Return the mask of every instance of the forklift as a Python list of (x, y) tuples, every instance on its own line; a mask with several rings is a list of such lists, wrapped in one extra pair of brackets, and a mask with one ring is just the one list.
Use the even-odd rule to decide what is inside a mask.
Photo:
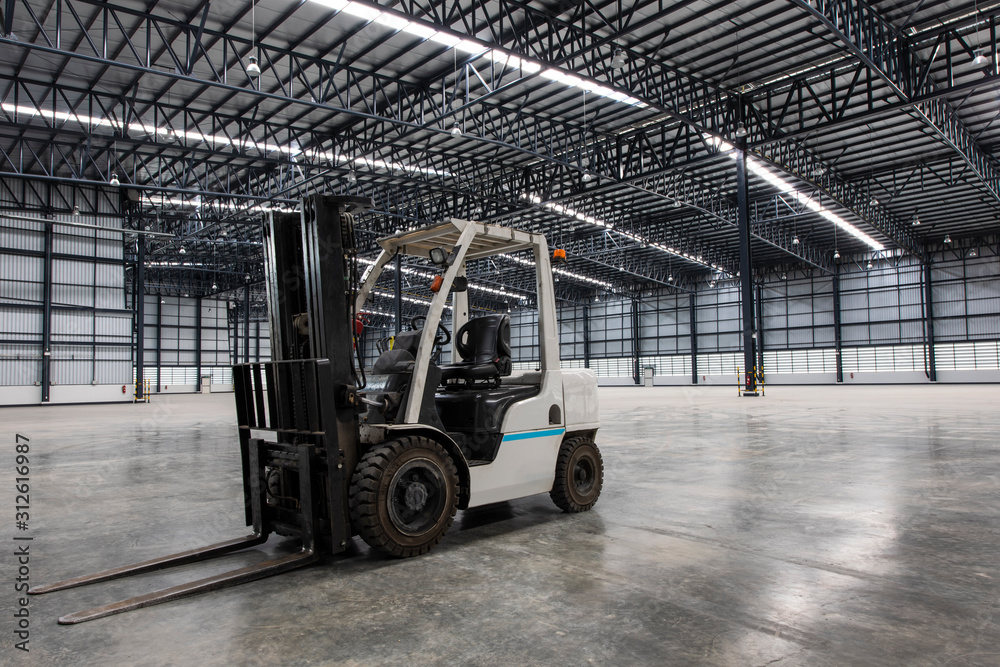
[[(381, 254), (361, 275), (354, 221), (374, 204), (363, 197), (312, 195), (303, 199), (301, 213), (270, 212), (263, 230), (272, 361), (233, 366), (246, 519), (253, 532), (245, 537), (29, 589), (30, 594), (41, 594), (200, 561), (264, 543), (272, 533), (301, 541), (301, 550), (257, 564), (61, 617), (59, 624), (79, 623), (258, 579), (316, 562), (322, 554), (342, 553), (356, 534), (373, 549), (397, 558), (424, 554), (443, 539), (457, 511), (546, 492), (563, 512), (587, 511), (595, 505), (603, 485), (603, 462), (594, 440), (599, 427), (596, 378), (590, 369), (561, 370), (555, 304), (548, 245), (542, 235), (457, 218), (380, 239)], [(466, 263), (525, 250), (533, 251), (538, 312), (539, 362), (533, 370), (513, 372), (510, 343), (510, 315), (498, 312), (470, 318)], [(427, 314), (415, 317), (366, 372), (358, 338), (379, 277), (398, 255), (424, 258), (433, 270)], [(453, 336), (441, 319), (450, 308)], [(438, 363), (450, 342), (451, 363)]]

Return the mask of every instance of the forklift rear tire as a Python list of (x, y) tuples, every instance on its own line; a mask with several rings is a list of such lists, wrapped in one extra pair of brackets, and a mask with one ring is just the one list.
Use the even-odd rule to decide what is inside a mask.
[(382, 443), (366, 453), (359, 463), (351, 482), (350, 497), (351, 521), (368, 546), (397, 557), (409, 557), (424, 554), (441, 541), (453, 521), (457, 506), (458, 472), (453, 460), (441, 445), (427, 438), (410, 436)]
[(593, 440), (587, 437), (574, 437), (563, 442), (557, 459), (555, 479), (550, 495), (554, 503), (565, 512), (580, 512), (589, 510), (594, 506), (601, 492), (603, 483), (603, 462), (600, 452)]

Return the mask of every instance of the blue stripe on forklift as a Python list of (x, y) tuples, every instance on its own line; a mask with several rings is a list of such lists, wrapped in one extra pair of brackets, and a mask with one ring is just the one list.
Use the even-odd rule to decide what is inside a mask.
[(553, 429), (512, 434), (505, 435), (501, 441), (504, 442), (556, 435), (562, 435), (565, 431), (564, 427), (557, 429)]

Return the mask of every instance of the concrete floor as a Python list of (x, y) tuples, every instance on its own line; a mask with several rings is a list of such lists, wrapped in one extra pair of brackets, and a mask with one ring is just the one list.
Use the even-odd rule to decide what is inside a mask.
[[(32, 598), (30, 656), (11, 650), (10, 585), (4, 582), (2, 664), (73, 665), (529, 664), (892, 665), (1000, 665), (1000, 410), (1000, 386), (774, 387), (762, 399), (738, 398), (732, 388), (602, 388), (602, 428), (598, 439), (606, 461), (605, 492), (593, 512), (561, 515), (545, 495), (462, 513), (440, 547), (424, 557), (397, 562), (371, 554), (363, 544), (318, 566), (242, 586), (75, 626), (57, 626), (57, 616), (246, 564), (291, 547), (275, 538), (261, 549), (204, 564)], [(13, 477), (11, 448), (14, 431), (31, 437), (31, 579), (41, 583), (245, 534), (231, 395), (156, 397), (151, 405), (3, 409), (5, 476)], [(11, 556), (0, 559), (4, 581), (13, 580)], [(12, 520), (8, 511), (0, 530), (9, 546)], [(4, 505), (13, 493), (7, 480)]]

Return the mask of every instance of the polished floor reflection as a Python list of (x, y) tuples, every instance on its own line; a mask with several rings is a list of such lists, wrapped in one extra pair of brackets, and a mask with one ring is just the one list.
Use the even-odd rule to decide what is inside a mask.
[[(735, 388), (602, 388), (602, 429), (598, 438), (606, 463), (605, 492), (592, 513), (562, 515), (545, 495), (465, 512), (439, 547), (424, 557), (399, 562), (375, 556), (361, 544), (319, 566), (231, 589), (71, 627), (56, 626), (57, 616), (264, 559), (293, 546), (274, 539), (263, 548), (205, 563), (31, 599), (31, 665), (539, 664), (882, 665), (1000, 665), (1000, 386), (774, 387), (762, 398), (738, 398)], [(244, 534), (232, 395), (158, 397), (148, 405), (0, 409), (7, 430), (32, 437), (32, 581), (41, 583)]]

